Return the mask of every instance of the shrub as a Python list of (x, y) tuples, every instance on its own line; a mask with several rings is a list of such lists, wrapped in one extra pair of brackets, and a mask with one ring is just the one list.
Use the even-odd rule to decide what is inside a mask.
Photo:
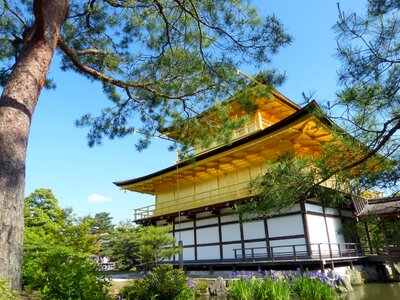
[(108, 280), (98, 277), (98, 269), (97, 265), (87, 257), (75, 253), (71, 253), (70, 249), (59, 247), (52, 250), (54, 251), (49, 251), (44, 254), (39, 254), (36, 258), (24, 263), (25, 268), (23, 270), (24, 284), (33, 289), (39, 291), (43, 299), (63, 299), (102, 300), (109, 299), (107, 288), (109, 284)]
[(195, 292), (196, 296), (198, 296), (206, 294), (209, 292), (209, 288), (211, 284), (210, 281), (204, 280), (196, 280), (194, 283), (195, 288)]
[(172, 265), (164, 264), (144, 274), (143, 278), (134, 280), (128, 285), (122, 288), (121, 293), (123, 299), (130, 300), (148, 300), (152, 299), (163, 300), (185, 300), (194, 298), (195, 292), (194, 283), (188, 280), (182, 270), (178, 269), (173, 269)]
[(10, 291), (8, 287), (9, 280), (8, 279), (0, 278), (0, 300), (17, 300), (19, 299), (17, 291)]

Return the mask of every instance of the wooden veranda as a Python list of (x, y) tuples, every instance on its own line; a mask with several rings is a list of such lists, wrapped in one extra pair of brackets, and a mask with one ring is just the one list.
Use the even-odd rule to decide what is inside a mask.
[[(390, 236), (388, 233), (388, 228), (390, 223), (399, 224), (400, 216), (400, 197), (390, 197), (366, 200), (368, 199), (358, 198), (353, 199), (354, 207), (355, 205), (357, 219), (364, 224), (364, 228), (366, 235), (366, 246), (364, 250), (367, 256), (368, 261), (373, 262), (387, 262), (390, 266), (393, 277), (398, 279), (400, 276), (400, 268), (395, 264), (400, 264), (400, 228), (397, 228), (397, 233), (392, 231)], [(379, 227), (384, 242), (383, 245), (374, 245), (370, 230), (371, 220), (375, 221)], [(399, 227), (395, 225), (394, 227)]]

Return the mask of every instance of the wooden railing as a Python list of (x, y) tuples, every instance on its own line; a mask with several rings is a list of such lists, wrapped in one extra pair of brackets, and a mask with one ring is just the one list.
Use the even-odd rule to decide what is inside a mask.
[(249, 260), (254, 261), (258, 260), (275, 261), (279, 261), (286, 260), (290, 261), (305, 260), (318, 260), (351, 257), (359, 257), (364, 255), (361, 248), (361, 245), (357, 243), (313, 243), (309, 244), (300, 244), (265, 247), (260, 247), (233, 249), (235, 259), (240, 260)]
[(98, 264), (99, 270), (104, 271), (108, 271), (117, 270), (117, 266), (116, 262), (109, 262), (107, 263), (100, 263)]
[(214, 204), (227, 202), (238, 199), (251, 196), (256, 195), (249, 190), (249, 181), (243, 182), (211, 190), (193, 195), (182, 197), (178, 199), (173, 199), (169, 201), (159, 203), (140, 208), (134, 209), (134, 216), (135, 220), (140, 220), (155, 216), (163, 215), (180, 211), (182, 211)]

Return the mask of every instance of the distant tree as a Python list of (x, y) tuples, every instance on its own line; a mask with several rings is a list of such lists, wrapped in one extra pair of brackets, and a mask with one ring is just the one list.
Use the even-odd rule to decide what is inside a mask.
[(111, 234), (115, 226), (112, 222), (112, 218), (108, 212), (103, 212), (99, 213), (96, 213), (94, 217), (93, 217), (89, 215), (82, 218), (81, 221), (88, 224), (90, 228), (90, 233), (96, 235)]
[[(78, 222), (78, 218), (72, 214), (72, 208), (65, 209), (58, 206), (58, 201), (50, 189), (37, 189), (26, 197), (25, 204), (25, 250), (37, 251), (36, 246), (41, 247), (51, 247), (57, 244), (73, 247), (75, 251), (86, 253), (92, 253), (96, 251), (95, 238), (89, 235), (89, 228), (86, 224)], [(48, 239), (45, 243), (42, 239)], [(29, 247), (33, 246), (33, 250)]]
[(120, 222), (111, 235), (105, 252), (113, 257), (117, 262), (119, 267), (128, 270), (132, 268), (137, 264), (142, 263), (148, 267), (155, 267), (162, 261), (173, 256), (174, 255), (180, 253), (181, 249), (176, 246), (176, 239), (170, 235), (171, 226), (139, 226), (135, 227), (131, 221), (127, 220), (128, 221)]
[(25, 227), (34, 227), (43, 228), (43, 226), (51, 226), (60, 227), (66, 225), (65, 223), (71, 220), (72, 211), (70, 208), (64, 209), (58, 206), (58, 201), (55, 197), (52, 191), (49, 189), (40, 188), (42, 189), (37, 189), (25, 198)]
[(139, 249), (138, 254), (139, 259), (145, 264), (151, 267), (157, 267), (160, 262), (173, 256), (180, 253), (183, 250), (176, 246), (176, 241), (174, 237), (170, 234), (171, 226), (144, 226), (139, 229), (138, 240)]
[(57, 201), (50, 189), (38, 189), (28, 196), (25, 203), (25, 229), (23, 263), (23, 281), (24, 285), (40, 292), (47, 299), (105, 299), (107, 292), (104, 287), (106, 283), (97, 277), (97, 266), (89, 256), (99, 250), (95, 238), (89, 234), (90, 227), (83, 223), (79, 223), (77, 218), (72, 214), (72, 210), (60, 208)]
[[(210, 107), (236, 89), (240, 90), (246, 80), (236, 77), (236, 69), (245, 63), (261, 65), (269, 62), (271, 55), (276, 53), (280, 47), (289, 43), (291, 38), (284, 32), (282, 25), (275, 16), (269, 16), (264, 19), (245, 1), (197, 0), (150, 1), (104, 0), (42, 0), (18, 1), (0, 0), (0, 82), (4, 87), (0, 100), (0, 220), (0, 277), (10, 277), (12, 287), (18, 289), (20, 285), (22, 243), (23, 239), (23, 203), (26, 150), (32, 117), (43, 86), (54, 87), (51, 80), (46, 78), (55, 50), (62, 56), (61, 66), (62, 70), (72, 70), (90, 79), (102, 82), (103, 90), (112, 102), (112, 107), (105, 109), (99, 117), (85, 116), (79, 121), (78, 125), (92, 125), (89, 135), (89, 145), (100, 143), (102, 136), (113, 138), (135, 133), (137, 129), (145, 134), (137, 146), (140, 150), (148, 145), (150, 137), (166, 127), (179, 128), (180, 136), (185, 143), (199, 142), (202, 136), (209, 144), (211, 132), (214, 137), (225, 137), (224, 128), (231, 128), (238, 124), (227, 119), (228, 110), (221, 108), (213, 120), (198, 118), (192, 120), (191, 124), (185, 125), (185, 120)], [(208, 124), (209, 130), (198, 131), (201, 135), (194, 135), (192, 129), (195, 124), (199, 129)], [(140, 118), (142, 125), (134, 123)]]
[(119, 223), (110, 236), (108, 242), (105, 246), (103, 252), (106, 255), (110, 255), (117, 263), (119, 269), (129, 270), (139, 263), (139, 227), (134, 227), (132, 221), (128, 220)]
[(345, 126), (347, 131), (367, 146), (366, 151), (356, 160), (345, 167), (350, 168), (363, 163), (378, 153), (382, 157), (388, 158), (394, 164), (391, 169), (375, 179), (376, 185), (386, 189), (395, 187), (398, 183), (400, 176), (400, 51), (398, 45), (400, 41), (400, 2), (387, 0), (379, 1), (366, 1), (366, 10), (364, 14), (343, 12), (339, 6), (339, 18), (336, 27), (338, 46), (337, 53), (342, 62), (342, 67), (339, 73), (339, 81), (342, 87), (339, 93), (339, 99), (337, 103), (342, 109), (342, 113), (339, 117), (337, 111), (338, 105), (332, 111)]

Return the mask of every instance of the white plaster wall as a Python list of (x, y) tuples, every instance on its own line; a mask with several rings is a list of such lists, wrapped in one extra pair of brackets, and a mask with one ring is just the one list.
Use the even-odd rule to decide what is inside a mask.
[[(304, 238), (299, 238), (295, 239), (288, 239), (276, 240), (270, 241), (270, 246), (273, 247), (278, 247), (273, 249), (273, 252), (276, 253), (288, 252), (292, 253), (293, 249), (292, 245), (298, 245), (300, 246), (296, 246), (296, 252), (299, 251), (306, 251), (305, 240)], [(287, 247), (282, 247), (280, 246), (285, 246), (288, 245)]]
[(329, 217), (328, 219), (327, 217), (327, 224), (330, 240), (330, 241), (333, 245), (331, 246), (332, 250), (333, 251), (337, 253), (339, 250), (342, 252), (346, 251), (344, 245), (334, 245), (336, 244), (340, 244), (345, 242), (344, 236), (340, 233), (341, 223), (341, 222), (340, 218), (333, 218)]
[(286, 211), (287, 212), (300, 212), (301, 210), (300, 204), (298, 203), (295, 204), (295, 205)]
[(191, 222), (178, 223), (175, 223), (175, 229), (178, 230), (179, 228), (183, 229), (188, 228), (192, 228), (193, 226), (193, 221), (189, 221)]
[[(299, 203), (294, 204), (292, 207), (283, 210), (280, 212), (285, 213), (297, 212), (301, 213), (301, 208)], [(268, 215), (269, 218), (274, 217), (275, 213), (274, 214), (273, 212)]]
[(276, 237), (294, 235), (304, 234), (303, 224), (302, 220), (302, 216), (300, 214), (298, 215), (286, 216), (269, 219), (267, 220), (269, 237)]
[(318, 245), (315, 243), (321, 243), (320, 248), (322, 252), (322, 254), (326, 254), (329, 253), (328, 239), (326, 229), (324, 218), (323, 216), (307, 215), (307, 217), (309, 232), (310, 237), (311, 249), (314, 255), (317, 255), (319, 250)]
[(213, 218), (201, 220), (197, 220), (196, 223), (196, 227), (202, 226), (205, 225), (217, 224), (218, 222), (218, 217), (215, 217)]
[(243, 223), (243, 227), (244, 237), (245, 240), (252, 239), (265, 238), (265, 234), (264, 221), (260, 220), (259, 221), (249, 222)]
[[(194, 247), (189, 247), (191, 248), (184, 248), (183, 253), (183, 259), (186, 260), (195, 260), (195, 254)], [(179, 256), (177, 258), (179, 261)]]
[(197, 256), (198, 260), (207, 259), (220, 259), (220, 253), (219, 246), (206, 246), (204, 247), (198, 247), (197, 250)]
[(266, 255), (267, 251), (266, 244), (266, 242), (254, 242), (250, 243), (245, 243), (246, 253), (247, 255), (251, 255), (251, 249), (249, 248), (253, 248), (253, 252), (256, 256), (256, 254), (261, 254)]
[(325, 210), (326, 214), (337, 215), (339, 215), (339, 209), (334, 208), (330, 208), (329, 207), (325, 208)]
[(222, 240), (223, 242), (232, 241), (236, 241), (241, 239), (240, 234), (240, 225), (238, 224), (231, 224), (227, 225), (223, 225), (221, 226), (222, 234)]
[(327, 217), (327, 225), (330, 239), (331, 243), (344, 243), (344, 239), (343, 235), (339, 233), (340, 231), (341, 226), (341, 222), (340, 218), (337, 218)]
[[(184, 231), (180, 232), (181, 239), (183, 243), (183, 245), (193, 245), (194, 243), (194, 234), (193, 230), (186, 230), (188, 231)], [(179, 240), (179, 234), (178, 231), (175, 235), (176, 240)]]
[(249, 242), (245, 243), (245, 248), (256, 248), (260, 247), (265, 248), (266, 246), (266, 242), (264, 241), (260, 242)]
[[(234, 258), (234, 253), (233, 249), (241, 249), (241, 245), (240, 243), (236, 243), (234, 244), (230, 244), (221, 246), (223, 247), (223, 255), (224, 259), (230, 259)], [(240, 254), (241, 256), (241, 251)]]
[(313, 204), (307, 203), (305, 204), (306, 210), (306, 211), (310, 211), (315, 212), (323, 213), (323, 208), (321, 206)]
[(226, 222), (237, 221), (239, 220), (239, 216), (235, 214), (231, 214), (233, 215), (229, 215), (221, 216), (221, 221), (222, 223)]
[(197, 244), (201, 244), (210, 243), (219, 242), (219, 233), (217, 225), (212, 227), (210, 227), (198, 229), (196, 230), (197, 240)]
[(308, 227), (310, 238), (310, 243), (327, 243), (328, 241), (325, 224), (324, 217), (322, 216), (318, 216), (307, 214), (306, 217), (307, 217)]

